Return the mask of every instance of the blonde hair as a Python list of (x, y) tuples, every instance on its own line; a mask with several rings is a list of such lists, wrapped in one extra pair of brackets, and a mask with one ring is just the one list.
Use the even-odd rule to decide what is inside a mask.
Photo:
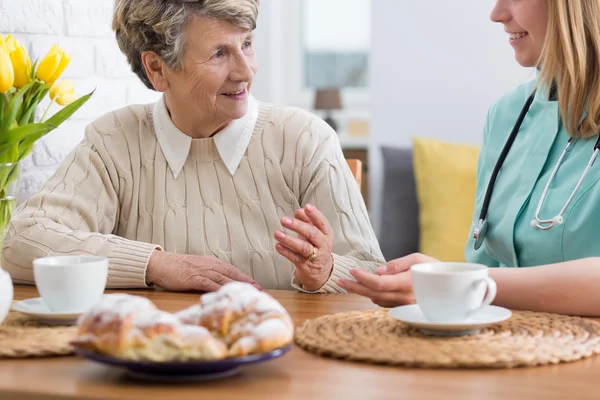
[(140, 55), (145, 51), (153, 51), (172, 69), (177, 70), (181, 68), (183, 55), (185, 47), (185, 29), (193, 16), (203, 16), (223, 20), (250, 31), (255, 29), (258, 12), (259, 0), (115, 0), (112, 27), (115, 32), (117, 41), (121, 50), (125, 55), (133, 71), (149, 89), (154, 89), (145, 71)]
[(570, 136), (588, 138), (599, 132), (600, 114), (600, 22), (600, 0), (548, 0), (548, 12), (549, 18), (544, 49), (542, 53), (539, 83), (548, 88), (556, 86), (561, 116), (566, 129)]

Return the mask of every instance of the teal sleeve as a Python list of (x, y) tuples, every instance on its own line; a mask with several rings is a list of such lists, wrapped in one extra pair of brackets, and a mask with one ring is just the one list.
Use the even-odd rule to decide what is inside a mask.
[(486, 150), (488, 143), (490, 116), (493, 112), (493, 105), (488, 111), (483, 131), (483, 143), (479, 154), (476, 172), (476, 182), (475, 205), (470, 230), (465, 249), (464, 255), (467, 262), (483, 264), (489, 267), (499, 267), (499, 262), (488, 255), (485, 250), (485, 246), (481, 246), (477, 251), (474, 247), (474, 237), (473, 239), (474, 230), (478, 223), (482, 204), (488, 184), (487, 178), (491, 173), (485, 169), (483, 161), (485, 157)]

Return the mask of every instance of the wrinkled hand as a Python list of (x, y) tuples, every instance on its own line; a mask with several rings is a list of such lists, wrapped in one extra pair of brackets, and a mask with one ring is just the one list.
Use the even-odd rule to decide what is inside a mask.
[[(294, 214), (295, 218), (283, 217), (280, 222), (284, 228), (294, 231), (297, 235), (286, 234), (282, 231), (277, 231), (274, 236), (277, 241), (276, 248), (278, 252), (292, 262), (296, 268), (296, 277), (306, 290), (311, 291), (317, 290), (325, 284), (329, 278), (333, 269), (333, 258), (332, 254), (333, 244), (333, 232), (326, 217), (312, 205), (306, 205), (305, 207), (297, 210)], [(317, 257), (313, 260), (309, 259), (315, 250)]]
[(377, 268), (377, 274), (373, 274), (366, 271), (355, 269), (350, 272), (356, 281), (345, 279), (341, 279), (337, 284), (348, 291), (370, 298), (376, 304), (382, 307), (392, 307), (415, 303), (410, 267), (415, 264), (429, 262), (438, 262), (438, 260), (419, 253), (415, 253), (398, 259), (393, 260), (387, 264)]
[(214, 257), (208, 256), (187, 255), (158, 251), (154, 251), (149, 260), (146, 273), (146, 282), (167, 290), (176, 291), (185, 291), (192, 290), (214, 292), (227, 283), (237, 281), (250, 283), (260, 290), (258, 283), (235, 267)]

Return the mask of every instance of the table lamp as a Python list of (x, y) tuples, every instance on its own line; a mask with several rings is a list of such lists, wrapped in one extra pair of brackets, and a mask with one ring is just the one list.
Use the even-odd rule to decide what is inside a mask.
[(337, 130), (337, 125), (331, 116), (331, 110), (338, 110), (342, 109), (340, 90), (337, 88), (329, 88), (327, 89), (320, 89), (316, 90), (315, 98), (315, 102), (314, 106), (315, 110), (325, 110), (327, 113), (324, 119), (334, 130)]

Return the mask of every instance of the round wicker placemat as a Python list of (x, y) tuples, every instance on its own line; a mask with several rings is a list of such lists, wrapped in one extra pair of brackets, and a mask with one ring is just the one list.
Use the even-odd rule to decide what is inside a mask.
[(69, 355), (74, 352), (69, 343), (77, 335), (77, 327), (73, 326), (52, 326), (31, 318), (24, 314), (14, 311), (10, 311), (7, 317), (0, 327), (0, 358), (15, 358), (36, 357), (59, 356)]
[(446, 337), (427, 336), (418, 330), (388, 316), (387, 310), (376, 310), (333, 314), (307, 321), (296, 328), (295, 342), (309, 352), (328, 357), (369, 363), (428, 368), (508, 368), (545, 365), (578, 360), (600, 353), (600, 323), (589, 319), (542, 313), (513, 311), (512, 317), (507, 321), (481, 329), (478, 333), (468, 336)]

